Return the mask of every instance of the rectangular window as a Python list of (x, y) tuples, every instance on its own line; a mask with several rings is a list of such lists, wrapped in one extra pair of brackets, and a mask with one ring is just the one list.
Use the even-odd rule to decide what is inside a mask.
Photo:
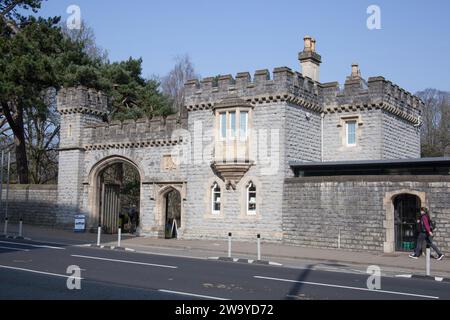
[(236, 136), (236, 112), (230, 112), (230, 122), (231, 138), (235, 138)]
[(227, 117), (226, 113), (220, 113), (220, 135), (221, 139), (226, 139), (227, 131)]
[(248, 130), (248, 112), (240, 112), (240, 139), (241, 141), (245, 141), (247, 140)]
[(347, 145), (350, 146), (355, 146), (356, 144), (356, 125), (357, 125), (356, 121), (350, 121), (346, 123), (347, 141)]

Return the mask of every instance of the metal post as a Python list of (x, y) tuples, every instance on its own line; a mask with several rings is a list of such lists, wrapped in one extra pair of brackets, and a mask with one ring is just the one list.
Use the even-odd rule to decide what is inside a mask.
[(101, 227), (99, 224), (98, 229), (97, 242), (97, 246), (100, 247), (101, 239)]
[(8, 218), (8, 206), (9, 196), (10, 178), (10, 168), (11, 156), (11, 152), (9, 152), (8, 154), (8, 158), (7, 175), (6, 197), (5, 202), (5, 218)]
[(7, 235), (8, 223), (8, 219), (9, 218), (5, 217), (4, 224), (4, 234), (5, 238)]
[(231, 256), (231, 251), (232, 237), (232, 233), (229, 233), (228, 236), (228, 258), (231, 258), (232, 254)]
[(427, 276), (431, 276), (431, 250), (429, 245), (427, 245), (426, 252), (426, 274)]
[(118, 229), (118, 248), (122, 247), (121, 246), (121, 235), (122, 231), (120, 226)]
[(257, 236), (257, 260), (260, 261), (261, 261), (261, 236), (259, 233)]
[(339, 227), (338, 238), (338, 249), (341, 249), (341, 230)]
[(23, 219), (21, 218), (19, 222), (19, 238), (22, 238), (23, 236)]

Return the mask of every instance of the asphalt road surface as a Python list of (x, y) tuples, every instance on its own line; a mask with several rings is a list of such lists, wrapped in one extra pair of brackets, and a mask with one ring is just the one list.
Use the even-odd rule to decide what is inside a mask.
[[(304, 269), (299, 269), (227, 262), (108, 250), (77, 246), (65, 246), (42, 242), (12, 240), (0, 238), (0, 299), (46, 299), (71, 299), (170, 300), (295, 300), (325, 299), (388, 300), (394, 299), (407, 300), (415, 299), (427, 300), (450, 299), (450, 283), (432, 281), (421, 279), (410, 279), (382, 277), (380, 290), (370, 290), (366, 287), (369, 275), (363, 274)], [(73, 272), (67, 273), (69, 266), (77, 266), (81, 269), (78, 280)], [(80, 282), (81, 289), (68, 290), (67, 282), (74, 284)]]

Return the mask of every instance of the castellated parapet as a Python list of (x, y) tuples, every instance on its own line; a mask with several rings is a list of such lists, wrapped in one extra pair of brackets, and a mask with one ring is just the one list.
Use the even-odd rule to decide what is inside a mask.
[(151, 119), (141, 119), (136, 121), (132, 120), (107, 122), (106, 120), (109, 113), (109, 99), (104, 93), (91, 89), (80, 86), (75, 88), (65, 88), (60, 90), (57, 97), (57, 106), (58, 110), (62, 116), (61, 127), (62, 136), (61, 143), (61, 148), (65, 149), (78, 148), (85, 150), (98, 150), (118, 148), (132, 148), (155, 147), (173, 145), (183, 142), (181, 137), (172, 137), (175, 130), (187, 128), (187, 123), (186, 119), (179, 119), (176, 115), (165, 117), (155, 117)]
[(62, 114), (84, 113), (102, 116), (108, 114), (108, 96), (102, 92), (94, 89), (89, 89), (83, 86), (77, 86), (79, 87), (63, 88), (59, 91), (57, 98), (57, 105), (58, 111)]
[(84, 147), (87, 150), (117, 149), (126, 148), (138, 148), (149, 147), (172, 146), (183, 142), (182, 136), (174, 136), (175, 131), (186, 128), (186, 121), (180, 121), (176, 115), (166, 117), (157, 117), (150, 119), (141, 119), (136, 121), (132, 120), (120, 121), (116, 121), (99, 125), (88, 126), (84, 129), (84, 133), (83, 141), (87, 141)]
[(186, 92), (185, 107), (189, 111), (212, 109), (215, 104), (219, 103), (228, 96), (236, 96), (255, 105), (265, 103), (284, 101), (299, 105), (320, 113), (328, 113), (362, 109), (382, 109), (415, 124), (420, 122), (419, 117), (424, 105), (422, 101), (417, 97), (382, 77), (370, 77), (367, 82), (361, 77), (358, 69), (357, 73), (348, 77), (343, 89), (338, 82), (324, 83), (319, 83), (307, 77), (286, 67), (274, 68), (272, 80), (268, 70), (257, 70), (252, 80), (249, 72), (238, 73), (235, 78), (229, 75), (219, 77), (217, 82), (211, 77), (200, 80), (196, 79), (188, 81), (185, 85)]
[(359, 76), (354, 77), (350, 76), (342, 89), (338, 82), (334, 82), (321, 84), (321, 97), (323, 112), (330, 113), (355, 110), (370, 109), (380, 109), (400, 117), (415, 124), (419, 123), (424, 104), (418, 97), (410, 93), (382, 77), (370, 77), (367, 82)]
[(320, 102), (320, 84), (307, 77), (286, 67), (281, 67), (273, 69), (273, 78), (268, 70), (260, 70), (256, 71), (252, 80), (249, 72), (242, 72), (237, 74), (235, 78), (230, 75), (220, 76), (216, 82), (213, 77), (205, 78), (201, 81), (197, 79), (188, 81), (185, 85), (185, 106), (188, 111), (210, 109), (217, 103), (229, 96), (236, 96), (248, 102), (255, 104), (284, 101), (292, 102), (317, 111), (321, 109)]

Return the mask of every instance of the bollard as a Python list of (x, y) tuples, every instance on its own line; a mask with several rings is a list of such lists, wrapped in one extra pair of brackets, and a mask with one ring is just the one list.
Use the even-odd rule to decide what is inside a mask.
[(121, 246), (121, 234), (122, 232), (121, 227), (119, 227), (118, 232), (118, 248), (122, 247)]
[(257, 261), (261, 261), (261, 236), (259, 233), (257, 236)]
[(8, 228), (8, 219), (9, 218), (5, 217), (4, 226), (4, 234), (5, 238), (7, 236)]
[(100, 247), (101, 239), (101, 227), (99, 224), (98, 229), (97, 242), (97, 246)]
[(21, 218), (19, 222), (19, 238), (22, 238), (23, 236), (23, 219)]
[(431, 250), (429, 245), (427, 245), (426, 252), (426, 274), (427, 276), (431, 276)]
[(338, 238), (338, 248), (340, 251), (341, 247), (341, 230), (339, 227)]
[(232, 237), (232, 233), (229, 233), (228, 236), (228, 258), (231, 258), (231, 245)]

